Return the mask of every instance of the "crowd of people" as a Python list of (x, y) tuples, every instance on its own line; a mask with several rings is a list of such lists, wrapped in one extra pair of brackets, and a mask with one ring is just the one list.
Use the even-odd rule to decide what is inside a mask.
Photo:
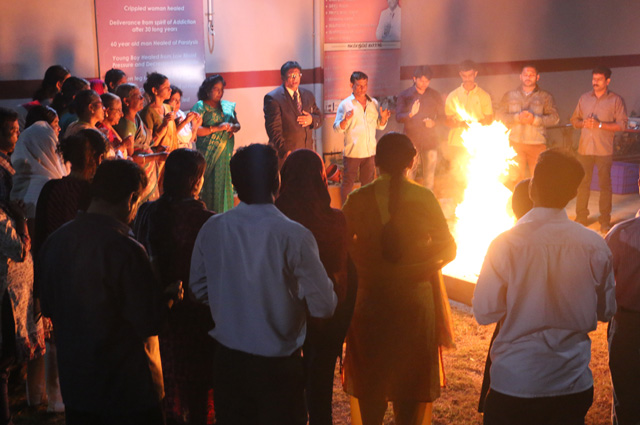
[[(445, 98), (429, 86), (433, 73), (428, 66), (416, 67), (412, 86), (397, 96), (395, 118), (404, 125), (404, 134), (389, 132), (376, 141), (376, 130), (384, 130), (392, 113), (367, 94), (369, 76), (358, 70), (350, 76), (353, 94), (341, 102), (332, 128), (345, 137), (342, 209), (331, 208), (325, 164), (313, 148), (313, 131), (323, 119), (312, 93), (300, 87), (302, 67), (292, 60), (281, 66), (282, 85), (264, 96), (264, 118), (269, 142), (235, 149), (234, 134), (241, 129), (234, 103), (223, 100), (225, 81), (219, 74), (205, 78), (197, 92), (198, 101), (189, 112), (180, 111), (182, 91), (159, 72), (149, 73), (142, 91), (119, 70), (108, 71), (103, 82), (73, 77), (65, 67), (51, 66), (33, 100), (12, 110), (0, 107), (0, 423), (12, 424), (8, 374), (26, 363), (28, 402), (66, 413), (66, 424), (331, 424), (335, 363), (340, 358), (345, 392), (351, 396), (352, 423), (381, 424), (389, 400), (398, 424), (428, 424), (443, 383), (442, 349), (455, 347), (454, 329), (441, 269), (456, 256), (456, 245), (433, 189), (438, 143), (437, 124), (450, 127), (448, 155), (454, 171), (465, 161), (461, 132), (473, 121), (486, 125), (495, 120), (490, 96), (476, 84), (477, 65), (467, 60), (460, 67), (461, 86)], [(475, 291), (472, 310), (479, 324), (497, 323), (490, 349), (480, 405), (485, 424), (582, 424), (593, 399), (589, 335), (599, 321), (609, 321), (616, 422), (622, 424), (638, 423), (637, 301), (635, 255), (638, 244), (637, 219), (616, 225), (604, 238), (585, 228), (590, 177), (595, 163), (601, 175), (601, 231), (610, 228), (611, 192), (603, 170), (610, 169), (614, 132), (626, 127), (625, 102), (607, 89), (612, 72), (606, 68), (593, 69), (593, 91), (581, 96), (571, 122), (582, 130), (578, 154), (547, 148), (545, 128), (559, 122), (552, 95), (537, 86), (540, 76), (535, 65), (525, 65), (520, 75), (522, 86), (505, 94), (495, 115), (511, 129), (510, 140), (518, 155), (521, 181), (528, 167), (531, 178), (514, 186), (513, 209), (519, 219), (514, 228), (497, 237), (489, 248)], [(577, 222), (570, 222), (564, 207), (578, 195)], [(358, 173), (362, 187), (353, 191)]]

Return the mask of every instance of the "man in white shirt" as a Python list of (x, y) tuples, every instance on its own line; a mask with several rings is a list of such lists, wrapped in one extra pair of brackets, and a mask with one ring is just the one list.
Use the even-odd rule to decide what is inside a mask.
[(237, 207), (209, 219), (199, 232), (193, 251), (190, 276), (192, 290), (196, 298), (209, 305), (215, 325), (210, 334), (219, 344), (214, 359), (214, 398), (217, 425), (240, 424), (306, 424), (303, 368), (300, 350), (306, 336), (306, 315), (321, 318), (332, 317), (337, 301), (333, 286), (320, 261), (316, 242), (311, 232), (299, 224), (286, 218), (273, 204), (279, 186), (278, 159), (275, 149), (267, 145), (254, 144), (237, 151), (230, 161), (231, 178), (241, 202)]
[(401, 10), (398, 4), (398, 0), (387, 0), (388, 4), (388, 8), (382, 11), (380, 16), (378, 25), (376, 29), (376, 38), (381, 41), (401, 41)]
[(474, 293), (473, 312), (479, 324), (501, 323), (500, 331), (491, 349), (491, 384), (484, 408), (484, 424), (582, 424), (593, 399), (593, 378), (589, 368), (591, 345), (588, 333), (596, 329), (598, 320), (607, 322), (616, 311), (615, 290), (610, 249), (598, 234), (568, 219), (564, 209), (569, 201), (575, 197), (584, 172), (579, 162), (569, 154), (553, 149), (540, 154), (530, 186), (530, 195), (535, 207), (519, 220), (516, 225), (496, 238), (488, 250)]
[(363, 186), (373, 181), (375, 177), (376, 130), (385, 129), (390, 113), (389, 109), (379, 110), (378, 101), (367, 95), (368, 85), (368, 77), (364, 72), (354, 71), (350, 78), (352, 90), (352, 95), (343, 100), (339, 105), (333, 127), (335, 131), (345, 135), (345, 146), (343, 159), (344, 169), (342, 180), (341, 192), (342, 204), (353, 189), (356, 176), (359, 170), (361, 186)]

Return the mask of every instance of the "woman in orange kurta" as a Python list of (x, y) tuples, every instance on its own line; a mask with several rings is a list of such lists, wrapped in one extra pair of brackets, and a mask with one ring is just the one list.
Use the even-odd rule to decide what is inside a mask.
[(411, 167), (416, 152), (408, 136), (397, 133), (389, 133), (381, 138), (377, 145), (376, 164), (381, 170), (382, 176), (370, 184), (352, 193), (343, 208), (347, 221), (350, 237), (350, 252), (357, 268), (359, 283), (355, 311), (347, 337), (347, 348), (344, 371), (344, 384), (346, 392), (358, 399), (363, 425), (381, 424), (388, 401), (393, 401), (397, 424), (416, 424), (430, 423), (431, 409), (430, 403), (439, 397), (442, 374), (440, 364), (440, 347), (454, 347), (449, 305), (439, 269), (455, 257), (455, 244), (437, 200), (431, 191), (405, 178), (406, 173)]

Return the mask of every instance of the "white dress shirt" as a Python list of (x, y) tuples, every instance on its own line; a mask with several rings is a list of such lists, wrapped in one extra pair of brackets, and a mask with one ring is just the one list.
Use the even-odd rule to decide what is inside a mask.
[(190, 286), (197, 299), (209, 305), (216, 326), (209, 334), (226, 347), (252, 354), (273, 357), (288, 356), (303, 345), (306, 333), (306, 316), (307, 308), (311, 316), (325, 318), (332, 316), (337, 302), (332, 283), (328, 277), (320, 260), (315, 239), (310, 231), (285, 216), (272, 204), (241, 204), (224, 213), (213, 216), (204, 224), (197, 237), (192, 257), (190, 277)]
[[(353, 94), (342, 101), (339, 105), (333, 127), (336, 132), (345, 134), (344, 144), (345, 142), (344, 156), (351, 158), (366, 158), (375, 156), (376, 150), (376, 130), (382, 130), (386, 128), (387, 122), (383, 126), (379, 122), (379, 106), (376, 100), (366, 96), (366, 109), (362, 105)], [(344, 130), (340, 127), (340, 123), (344, 118), (347, 112), (353, 110), (353, 115)]]
[(501, 393), (522, 398), (545, 397), (572, 394), (588, 390), (594, 384), (589, 366), (592, 345), (588, 333), (596, 329), (598, 320), (607, 322), (616, 311), (615, 290), (611, 252), (602, 238), (596, 233), (570, 220), (564, 209), (534, 208), (518, 221), (516, 225), (496, 238), (489, 248), (474, 292), (473, 311), (478, 323), (485, 324), (504, 321), (491, 350), (491, 388)]

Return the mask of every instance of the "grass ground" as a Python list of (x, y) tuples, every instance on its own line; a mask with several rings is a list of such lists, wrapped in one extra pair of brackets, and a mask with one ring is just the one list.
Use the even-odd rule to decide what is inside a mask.
[[(443, 353), (447, 380), (447, 387), (443, 389), (441, 397), (433, 404), (433, 425), (471, 425), (482, 424), (482, 416), (477, 411), (478, 400), (487, 350), (493, 330), (493, 326), (481, 326), (476, 323), (468, 307), (457, 303), (452, 308), (457, 349)], [(602, 425), (611, 424), (610, 415), (611, 391), (606, 338), (606, 324), (600, 323), (597, 330), (591, 333), (592, 345), (592, 356), (591, 367), (594, 377), (594, 401), (586, 419), (586, 425)], [(350, 425), (349, 406), (348, 398), (341, 389), (339, 377), (337, 374), (334, 386), (334, 425)], [(385, 416), (385, 425), (394, 423), (390, 407)]]
[[(433, 425), (473, 425), (482, 423), (482, 417), (477, 411), (477, 404), (486, 354), (493, 328), (492, 326), (479, 326), (474, 320), (468, 307), (456, 303), (452, 308), (456, 337), (457, 349), (445, 352), (444, 359), (448, 385), (442, 392), (442, 396), (434, 403), (433, 418)], [(603, 425), (611, 423), (610, 417), (611, 390), (606, 339), (606, 324), (601, 323), (591, 335), (592, 341), (592, 359), (591, 363), (595, 384), (594, 402), (587, 416), (586, 425)], [(13, 392), (12, 404), (15, 414), (14, 421), (16, 425), (26, 424), (60, 425), (64, 424), (64, 414), (48, 414), (45, 408), (27, 408), (23, 385), (15, 388)], [(334, 384), (334, 425), (346, 425), (351, 423), (348, 397), (341, 389), (338, 367)], [(383, 421), (385, 425), (394, 423), (390, 408)]]

